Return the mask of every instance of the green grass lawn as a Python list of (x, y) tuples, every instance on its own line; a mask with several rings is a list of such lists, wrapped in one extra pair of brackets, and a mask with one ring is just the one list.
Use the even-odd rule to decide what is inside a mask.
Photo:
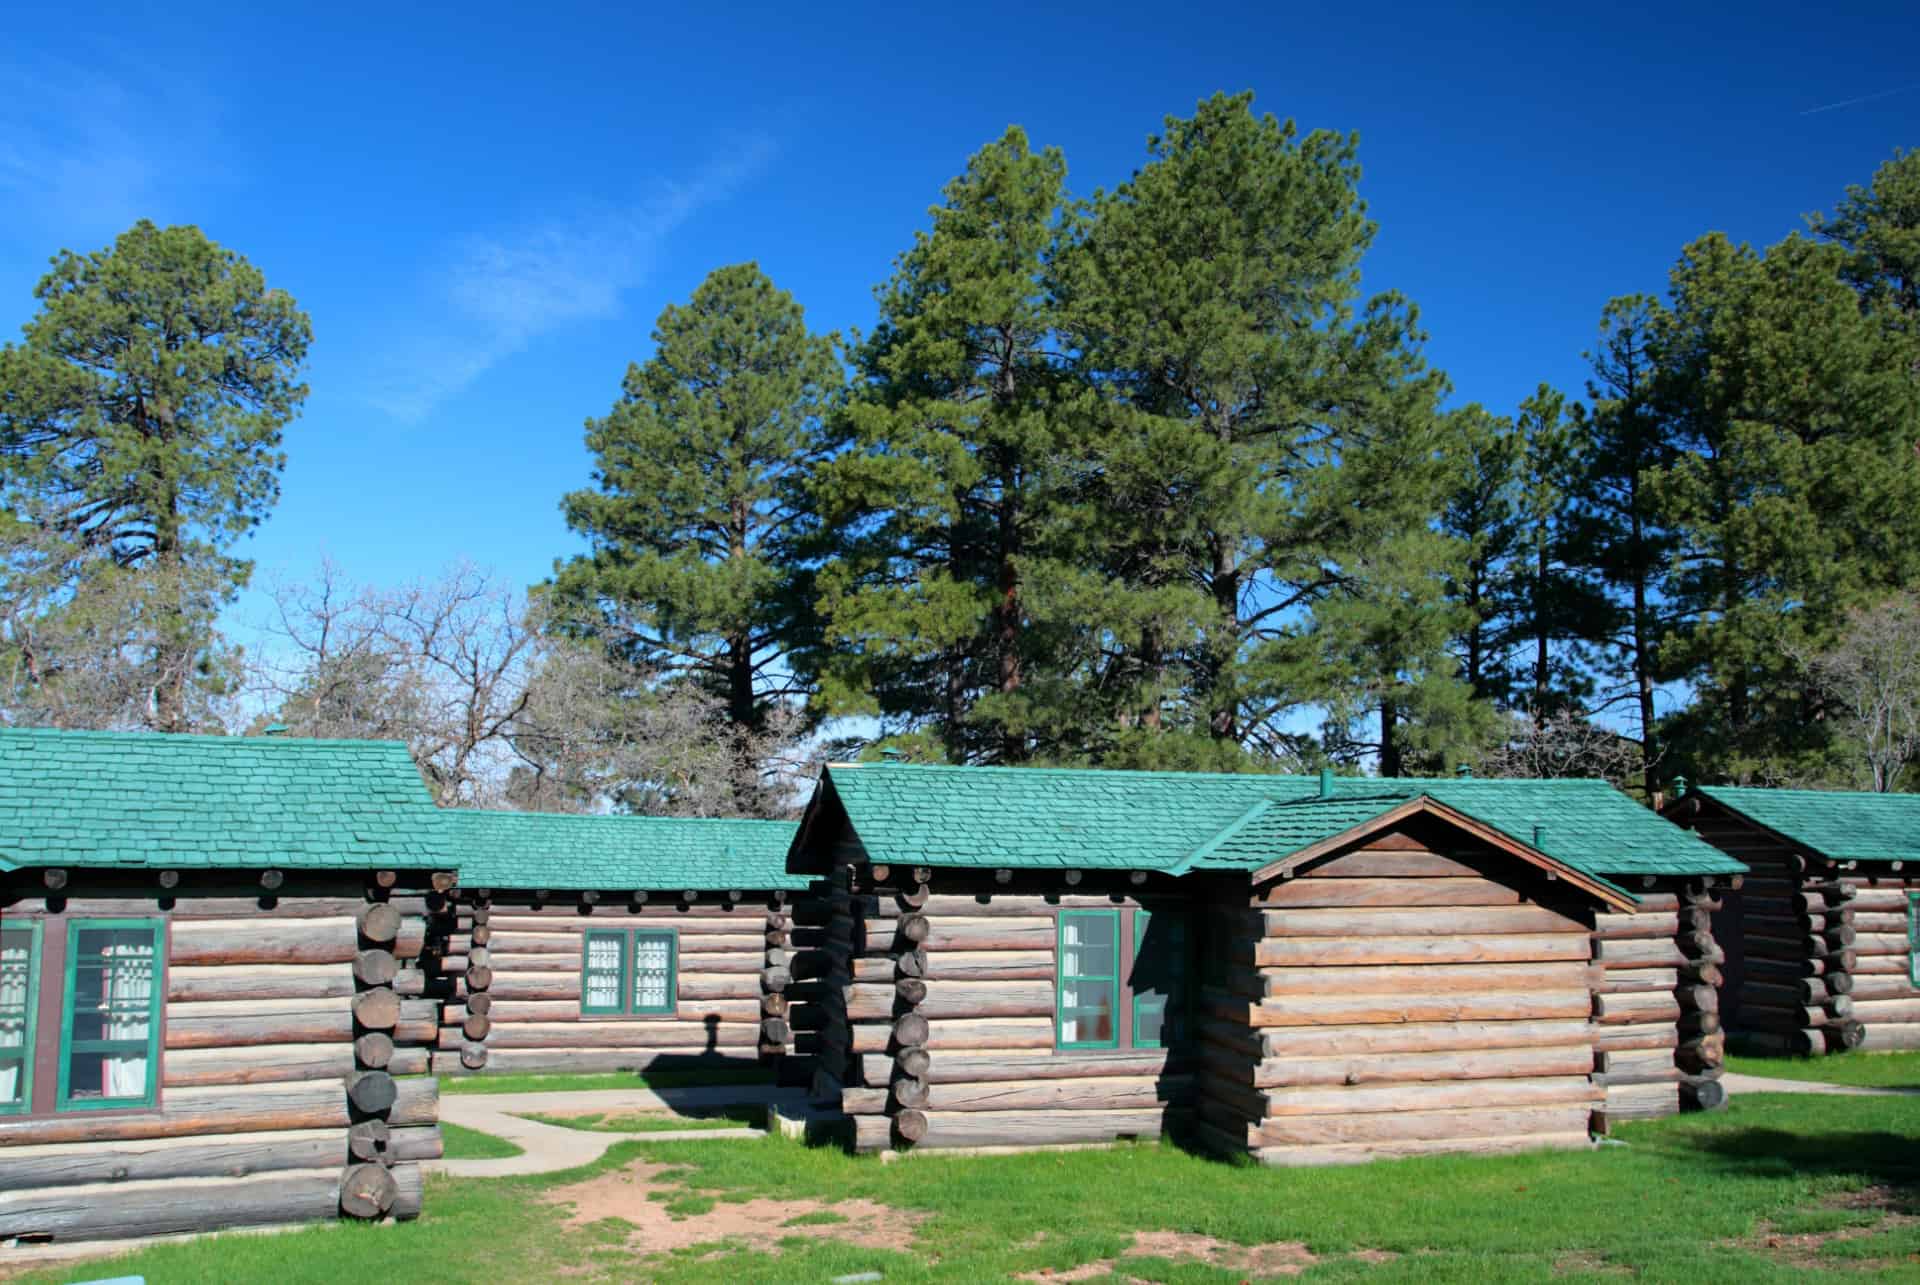
[[(1098, 1264), (1112, 1266), (1112, 1280), (1230, 1283), (1255, 1273), (1180, 1257), (1123, 1257), (1138, 1233), (1185, 1233), (1240, 1247), (1299, 1241), (1312, 1256), (1302, 1280), (1387, 1282), (1644, 1279), (1701, 1285), (1920, 1277), (1920, 1098), (1834, 1098), (1745, 1095), (1723, 1112), (1620, 1127), (1617, 1145), (1593, 1151), (1496, 1157), (1429, 1157), (1342, 1168), (1267, 1170), (1200, 1157), (1169, 1144), (1005, 1157), (913, 1157), (892, 1165), (785, 1140), (622, 1142), (596, 1165), (568, 1174), (504, 1180), (430, 1178), (425, 1217), (407, 1226), (327, 1226), (277, 1236), (216, 1238), (144, 1250), (118, 1261), (23, 1278), (44, 1285), (102, 1275), (143, 1273), (153, 1285), (269, 1278), (282, 1285), (385, 1278), (486, 1285), (550, 1279), (811, 1282), (873, 1270), (889, 1282), (970, 1282)], [(628, 1242), (630, 1222), (608, 1215), (570, 1229), (543, 1193), (640, 1160), (671, 1167), (652, 1181), (678, 1185), (634, 1200), (659, 1218), (717, 1218), (726, 1204), (758, 1198), (813, 1208), (752, 1207), (758, 1243), (701, 1244), (654, 1256)], [(865, 1247), (830, 1237), (862, 1224), (882, 1228), (886, 1247)], [(851, 1200), (887, 1206), (878, 1216)]]
[(553, 1073), (515, 1073), (443, 1076), (440, 1081), (442, 1093), (473, 1094), (505, 1094), (622, 1089), (663, 1089), (772, 1083), (773, 1077), (769, 1069), (754, 1067), (725, 1067), (711, 1069), (583, 1074)]
[(523, 1149), (506, 1139), (448, 1122), (442, 1121), (440, 1125), (444, 1148), (444, 1158), (454, 1160), (507, 1158), (523, 1154)]
[(1759, 1056), (1728, 1055), (1725, 1070), (1749, 1075), (1877, 1088), (1920, 1088), (1920, 1051), (1877, 1052), (1861, 1050), (1815, 1057)]
[(764, 1128), (767, 1122), (767, 1109), (764, 1105), (742, 1104), (684, 1114), (663, 1111), (594, 1113), (559, 1115), (543, 1113), (523, 1113), (523, 1118), (551, 1125), (590, 1131), (622, 1133), (639, 1133), (710, 1129), (728, 1129), (746, 1126)]

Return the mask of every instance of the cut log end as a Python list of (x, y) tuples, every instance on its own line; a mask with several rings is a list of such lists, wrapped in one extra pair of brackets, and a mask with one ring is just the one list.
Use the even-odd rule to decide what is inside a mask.
[(340, 1192), (341, 1211), (349, 1216), (364, 1219), (378, 1218), (392, 1209), (398, 1196), (398, 1185), (389, 1169), (377, 1164), (362, 1163), (349, 1167), (342, 1178)]

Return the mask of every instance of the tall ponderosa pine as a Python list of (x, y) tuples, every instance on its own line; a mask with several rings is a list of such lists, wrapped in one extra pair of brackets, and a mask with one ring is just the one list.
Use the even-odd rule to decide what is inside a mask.
[(743, 734), (761, 726), (770, 705), (796, 692), (791, 655), (807, 640), (806, 587), (799, 550), (814, 520), (804, 492), (806, 478), (825, 452), (823, 417), (832, 410), (844, 386), (834, 338), (809, 332), (800, 305), (751, 263), (716, 269), (686, 303), (665, 308), (654, 328), (655, 354), (626, 373), (623, 395), (607, 416), (586, 425), (597, 488), (570, 493), (563, 505), (569, 527), (587, 538), (592, 550), (556, 566), (554, 607), (571, 629), (593, 636), (647, 671), (692, 677), (724, 701), (728, 722)]
[[(1378, 296), (1357, 315), (1360, 259), (1374, 233), (1358, 195), (1354, 139), (1325, 132), (1307, 134), (1251, 110), (1251, 95), (1218, 95), (1149, 141), (1150, 161), (1125, 184), (1096, 198), (1062, 271), (1067, 315), (1079, 357), (1112, 406), (1087, 471), (1099, 475), (1107, 459), (1123, 461), (1132, 483), (1115, 494), (1137, 533), (1151, 517), (1160, 532), (1131, 559), (1140, 570), (1111, 569), (1114, 617), (1153, 625), (1118, 642), (1139, 649), (1146, 693), (1176, 695), (1186, 708), (1167, 721), (1233, 746), (1287, 747), (1295, 711), (1325, 694), (1323, 666), (1300, 628), (1310, 607), (1342, 591), (1344, 561), (1428, 522), (1439, 500), (1430, 488), (1435, 408), (1444, 381), (1423, 369), (1412, 310), (1395, 296)], [(1171, 585), (1199, 591), (1198, 619), (1176, 638), (1161, 632), (1189, 611)], [(1157, 598), (1147, 609), (1127, 613), (1120, 605), (1129, 590)], [(1177, 665), (1178, 681), (1157, 677)]]
[(1878, 168), (1869, 186), (1852, 186), (1831, 216), (1814, 216), (1810, 221), (1814, 234), (1838, 244), (1848, 254), (1843, 269), (1846, 279), (1868, 299), (1889, 305), (1910, 326), (1920, 328), (1920, 151), (1897, 151), (1894, 157)]
[(1671, 303), (1658, 322), (1658, 406), (1679, 453), (1654, 479), (1656, 502), (1676, 541), (1676, 570), (1668, 590), (1678, 624), (1668, 648), (1675, 667), (1697, 685), (1696, 702), (1677, 726), (1691, 743), (1735, 775), (1786, 775), (1822, 752), (1823, 727), (1804, 680), (1787, 657), (1823, 646), (1850, 606), (1880, 599), (1920, 577), (1920, 465), (1913, 448), (1920, 412), (1920, 384), (1909, 373), (1907, 339), (1844, 283), (1842, 251), (1795, 235), (1761, 254), (1715, 234), (1690, 245), (1672, 274)]
[(822, 702), (830, 711), (877, 713), (890, 731), (921, 730), (953, 761), (1019, 761), (1034, 749), (1026, 691), (1035, 667), (1053, 654), (1028, 586), (1049, 514), (1048, 495), (1058, 422), (1051, 405), (1061, 379), (1054, 300), (1043, 284), (1060, 232), (1066, 166), (1058, 151), (1033, 152), (1024, 133), (1016, 128), (972, 157), (888, 282), (878, 290), (881, 322), (856, 355), (858, 388), (843, 422), (843, 448), (820, 473), (815, 497), (838, 538), (819, 584), (830, 652), (823, 665)]
[(1678, 453), (1656, 401), (1655, 382), (1661, 368), (1655, 332), (1664, 314), (1659, 302), (1645, 295), (1613, 299), (1602, 313), (1599, 344), (1589, 355), (1592, 409), (1586, 419), (1585, 462), (1571, 481), (1569, 525), (1572, 561), (1588, 572), (1607, 605), (1581, 629), (1597, 676), (1606, 683), (1596, 704), (1603, 709), (1625, 703), (1640, 741), (1642, 786), (1650, 793), (1659, 788), (1663, 754), (1656, 701), (1661, 684), (1674, 675), (1662, 652), (1672, 618), (1664, 589), (1676, 538), (1663, 522), (1649, 477), (1671, 466)]
[(150, 669), (147, 721), (158, 731), (187, 731), (192, 684), (219, 679), (208, 667), (214, 615), (248, 579), (251, 565), (226, 551), (262, 520), (278, 498), (283, 429), (296, 416), (308, 392), (298, 377), (312, 336), (309, 321), (286, 293), (268, 288), (259, 270), (192, 227), (161, 228), (142, 220), (106, 250), (84, 255), (63, 251), (34, 291), (42, 310), (25, 328), (23, 342), (0, 349), (0, 505), (62, 543), (80, 559), (107, 559), (154, 590), (139, 610)]

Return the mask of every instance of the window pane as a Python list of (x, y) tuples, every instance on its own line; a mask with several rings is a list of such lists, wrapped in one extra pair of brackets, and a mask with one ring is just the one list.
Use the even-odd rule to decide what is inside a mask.
[(582, 990), (582, 1010), (601, 1012), (617, 1012), (621, 1009), (625, 937), (622, 933), (589, 933), (586, 938)]
[(26, 1104), (31, 1005), (37, 997), (32, 994), (34, 932), (29, 928), (0, 928), (0, 1109), (21, 1108)]
[(1160, 1047), (1177, 1041), (1184, 1035), (1180, 1028), (1184, 1008), (1183, 991), (1188, 952), (1184, 915), (1170, 913), (1155, 916), (1142, 909), (1134, 913), (1135, 959), (1130, 981), (1133, 998), (1133, 1020), (1132, 1041), (1136, 1047)]
[(1067, 976), (1111, 976), (1117, 972), (1117, 912), (1094, 912), (1089, 914), (1064, 915), (1061, 922), (1062, 942), (1061, 972)]
[(1079, 911), (1062, 913), (1059, 920), (1059, 971), (1057, 1001), (1057, 1043), (1062, 1046), (1114, 1046), (1118, 1040), (1119, 969), (1119, 911)]
[(1062, 983), (1060, 1006), (1060, 1042), (1064, 1044), (1109, 1043), (1116, 1039), (1115, 1010), (1116, 985), (1112, 981), (1090, 982)]
[(155, 983), (158, 929), (150, 927), (95, 927), (77, 923), (72, 934), (71, 989), (66, 1000), (68, 1059), (65, 1069), (66, 1102), (142, 1101), (149, 1096), (152, 1081), (151, 1048), (158, 998)]
[(635, 1012), (670, 1012), (674, 1006), (673, 983), (674, 953), (674, 934), (665, 932), (636, 932), (634, 939), (633, 999)]

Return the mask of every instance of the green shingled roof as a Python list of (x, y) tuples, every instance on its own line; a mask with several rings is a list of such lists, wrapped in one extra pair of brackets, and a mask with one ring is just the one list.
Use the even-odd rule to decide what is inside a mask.
[(1734, 787), (1692, 787), (1698, 793), (1824, 857), (1836, 860), (1920, 860), (1920, 795)]
[(809, 885), (808, 877), (787, 873), (785, 859), (797, 828), (793, 823), (757, 820), (596, 816), (453, 810), (442, 813), (449, 827), (463, 887), (495, 889), (607, 890), (802, 890)]
[(1165, 871), (1257, 868), (1352, 828), (1423, 794), (1591, 876), (1740, 874), (1746, 867), (1690, 833), (1670, 824), (1600, 780), (1334, 779), (1331, 799), (1320, 798), (1320, 781), (1313, 777), (865, 764), (832, 766), (826, 778), (872, 861), (939, 866), (1155, 869)]
[(206, 868), (451, 868), (436, 811), (404, 744), (387, 742), (0, 729), (0, 870), (33, 866)]

